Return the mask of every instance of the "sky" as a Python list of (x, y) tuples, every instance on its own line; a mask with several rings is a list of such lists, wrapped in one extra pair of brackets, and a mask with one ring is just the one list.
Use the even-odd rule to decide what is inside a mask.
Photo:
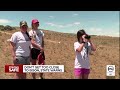
[(15, 26), (19, 27), (19, 22), (23, 20), (27, 21), (29, 27), (31, 27), (31, 23), (32, 19), (38, 19), (40, 23), (40, 24), (39, 28), (47, 30), (55, 31), (59, 32), (68, 33), (74, 33), (76, 34), (78, 30), (83, 29), (90, 35), (103, 35), (108, 36), (119, 37), (119, 11), (0, 11), (0, 25), (6, 25)]

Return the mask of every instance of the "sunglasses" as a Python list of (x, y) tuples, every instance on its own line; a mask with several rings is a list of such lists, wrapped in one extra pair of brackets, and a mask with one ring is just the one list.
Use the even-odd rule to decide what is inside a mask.
[(24, 29), (25, 27), (25, 29), (29, 27), (25, 25), (24, 25), (20, 27)]

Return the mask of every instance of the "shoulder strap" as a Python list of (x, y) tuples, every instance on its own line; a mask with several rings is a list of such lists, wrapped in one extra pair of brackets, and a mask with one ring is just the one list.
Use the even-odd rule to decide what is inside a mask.
[(31, 41), (31, 39), (27, 31), (26, 30), (26, 34), (29, 38)]
[(89, 54), (88, 47), (88, 41), (87, 43), (87, 49), (86, 47), (87, 51), (87, 56)]

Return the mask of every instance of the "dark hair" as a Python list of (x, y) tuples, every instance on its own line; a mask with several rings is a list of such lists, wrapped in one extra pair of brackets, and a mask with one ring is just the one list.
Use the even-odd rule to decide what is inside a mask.
[(86, 34), (85, 30), (83, 29), (82, 29), (77, 32), (77, 36), (78, 42), (80, 42), (81, 44), (82, 40), (81, 42), (80, 37), (82, 37), (82, 35)]

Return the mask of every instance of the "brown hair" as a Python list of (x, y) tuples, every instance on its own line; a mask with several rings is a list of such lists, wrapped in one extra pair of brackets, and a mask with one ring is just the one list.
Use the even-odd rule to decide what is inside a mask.
[(81, 44), (82, 40), (81, 42), (80, 37), (82, 37), (82, 35), (86, 34), (85, 30), (83, 29), (82, 29), (78, 31), (77, 34), (77, 38), (78, 42), (80, 42)]

